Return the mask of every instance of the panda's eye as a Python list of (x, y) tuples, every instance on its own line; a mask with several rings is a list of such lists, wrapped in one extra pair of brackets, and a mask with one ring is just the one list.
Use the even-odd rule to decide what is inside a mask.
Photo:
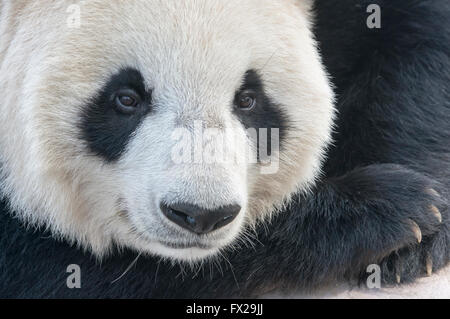
[(236, 107), (241, 110), (250, 110), (254, 108), (256, 104), (256, 96), (255, 92), (248, 90), (239, 93), (236, 100)]
[(135, 112), (137, 108), (140, 104), (141, 103), (141, 99), (139, 95), (133, 90), (129, 89), (119, 90), (115, 95), (114, 102), (116, 110), (122, 113), (129, 114)]

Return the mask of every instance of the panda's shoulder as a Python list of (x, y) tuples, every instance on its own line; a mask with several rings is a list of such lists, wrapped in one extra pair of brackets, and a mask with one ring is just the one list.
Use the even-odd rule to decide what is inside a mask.
[[(318, 0), (315, 4), (316, 23), (315, 32), (319, 42), (324, 61), (331, 73), (346, 74), (354, 68), (358, 70), (366, 63), (373, 62), (369, 59), (383, 59), (393, 61), (400, 56), (403, 61), (408, 58), (415, 59), (422, 57), (426, 60), (428, 53), (432, 53), (431, 58), (438, 59), (434, 53), (439, 52), (450, 52), (450, 20), (448, 16), (450, 12), (450, 4), (447, 0), (425, 1), (416, 0), (410, 1), (393, 1), (381, 0), (367, 1), (363, 0), (357, 1), (352, 0), (334, 1)], [(379, 28), (367, 25), (368, 20), (375, 11), (369, 5), (378, 5), (380, 22)]]

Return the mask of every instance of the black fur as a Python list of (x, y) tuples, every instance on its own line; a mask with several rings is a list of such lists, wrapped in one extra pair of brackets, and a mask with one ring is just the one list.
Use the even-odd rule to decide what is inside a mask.
[[(18, 221), (10, 217), (4, 205), (0, 220), (0, 297), (207, 297), (250, 296), (274, 289), (308, 288), (345, 279), (364, 279), (366, 265), (380, 263), (384, 283), (394, 283), (398, 274), (405, 283), (425, 274), (425, 259), (432, 258), (434, 271), (448, 263), (450, 256), (450, 218), (447, 206), (450, 196), (450, 90), (450, 3), (446, 0), (318, 0), (316, 6), (318, 14), (316, 32), (326, 64), (337, 88), (339, 114), (336, 142), (325, 166), (326, 174), (311, 196), (298, 197), (284, 213), (277, 216), (267, 230), (261, 227), (255, 247), (245, 247), (225, 255), (230, 262), (221, 261), (218, 266), (206, 264), (199, 272), (186, 270), (180, 274), (180, 268), (149, 258), (140, 258), (122, 278), (116, 281), (137, 256), (131, 252), (119, 253), (99, 264), (89, 255), (49, 238), (47, 233), (26, 231)], [(382, 9), (382, 29), (366, 29), (366, 7), (372, 3), (379, 3)], [(66, 267), (70, 264), (80, 264), (82, 271), (82, 288), (70, 290), (66, 286)], [(423, 241), (418, 244), (411, 227), (413, 221), (422, 229)], [(440, 208), (443, 220), (441, 224), (430, 211), (430, 204)], [(426, 191), (433, 188), (440, 196)]]
[[(265, 155), (270, 156), (272, 152), (272, 145), (271, 141), (272, 137), (280, 143), (279, 147), (282, 148), (286, 131), (289, 127), (289, 121), (287, 116), (283, 113), (282, 109), (278, 106), (269, 98), (264, 89), (264, 85), (262, 79), (255, 70), (249, 70), (245, 76), (244, 82), (237, 93), (234, 103), (236, 106), (239, 93), (246, 90), (250, 90), (255, 93), (256, 101), (255, 107), (251, 110), (242, 110), (235, 108), (234, 112), (238, 117), (247, 129), (256, 129), (256, 138), (255, 143), (257, 151), (257, 158), (260, 159), (265, 160)], [(264, 132), (259, 129), (267, 129), (266, 140), (260, 140), (261, 134)], [(278, 130), (278, 135), (271, 130), (276, 127)]]
[[(82, 133), (82, 139), (86, 141), (90, 151), (94, 154), (101, 156), (107, 161), (113, 161), (118, 159), (126, 147), (130, 138), (151, 108), (151, 93), (145, 89), (144, 81), (140, 72), (131, 68), (125, 68), (112, 76), (102, 91), (84, 109), (84, 113), (80, 125)], [(141, 103), (136, 107), (136, 112), (132, 114), (125, 114), (116, 110), (114, 103), (116, 91), (124, 89), (131, 89), (138, 93), (142, 99)]]

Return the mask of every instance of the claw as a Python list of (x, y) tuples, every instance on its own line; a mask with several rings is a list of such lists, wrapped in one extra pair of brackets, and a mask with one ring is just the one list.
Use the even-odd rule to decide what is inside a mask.
[(430, 254), (427, 254), (426, 261), (426, 271), (428, 276), (431, 276), (432, 275), (433, 263), (432, 259)]
[(413, 231), (416, 238), (419, 244), (421, 243), (422, 239), (422, 233), (419, 226), (418, 227), (417, 223), (411, 220), (410, 221), (410, 222), (412, 226), (412, 231)]
[(395, 252), (394, 267), (395, 271), (395, 275), (397, 284), (399, 284), (401, 283), (402, 265), (400, 257), (398, 252), (399, 251)]
[(440, 198), (441, 197), (440, 194), (434, 189), (430, 188), (425, 191), (428, 193), (428, 194), (433, 196), (436, 197)]
[(431, 212), (435, 215), (439, 222), (440, 223), (442, 223), (442, 216), (439, 210), (435, 205), (431, 205), (430, 208)]

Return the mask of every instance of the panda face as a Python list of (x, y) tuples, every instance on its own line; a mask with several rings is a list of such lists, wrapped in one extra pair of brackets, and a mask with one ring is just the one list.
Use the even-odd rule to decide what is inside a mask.
[[(108, 165), (113, 171), (109, 173), (120, 187), (114, 196), (124, 218), (133, 228), (133, 232), (149, 242), (165, 255), (177, 257), (189, 254), (189, 258), (202, 257), (230, 243), (242, 229), (246, 214), (248, 195), (248, 171), (252, 166), (258, 166), (259, 134), (253, 139), (249, 131), (267, 130), (265, 135), (272, 139), (272, 129), (277, 130), (274, 143), (268, 143), (264, 153), (270, 153), (272, 144), (283, 142), (284, 131), (288, 128), (289, 120), (281, 108), (266, 95), (262, 81), (255, 70), (242, 69), (241, 76), (232, 90), (213, 74), (214, 89), (211, 93), (201, 79), (186, 91), (187, 83), (175, 86), (170, 79), (160, 88), (149, 87), (140, 70), (126, 66), (111, 76), (103, 87), (90, 102), (83, 106), (79, 124), (80, 136), (86, 147), (86, 153), (96, 157)], [(253, 151), (254, 162), (250, 156)]]
[[(238, 242), (246, 229), (273, 213), (295, 192), (306, 189), (317, 175), (323, 152), (329, 140), (333, 114), (332, 93), (310, 32), (306, 1), (156, 1), (111, 2), (98, 0), (82, 4), (79, 28), (54, 28), (55, 24), (65, 21), (65, 4), (50, 4), (37, 20), (31, 14), (33, 8), (23, 10), (24, 30), (45, 37), (45, 45), (19, 38), (19, 49), (32, 53), (21, 60), (39, 56), (39, 64), (27, 78), (29, 68), (23, 67), (24, 79), (23, 90), (27, 90), (29, 99), (23, 102), (29, 121), (12, 113), (1, 121), (21, 123), (27, 130), (14, 133), (22, 143), (4, 145), (6, 151), (24, 154), (22, 161), (32, 158), (34, 165), (13, 163), (11, 156), (2, 155), (6, 174), (4, 191), (16, 194), (12, 202), (24, 216), (51, 227), (55, 233), (83, 244), (98, 254), (105, 253), (113, 244), (178, 260), (193, 261), (215, 255), (221, 249)], [(19, 57), (10, 56), (9, 64), (19, 64)], [(31, 189), (35, 190), (33, 198), (28, 195)]]

